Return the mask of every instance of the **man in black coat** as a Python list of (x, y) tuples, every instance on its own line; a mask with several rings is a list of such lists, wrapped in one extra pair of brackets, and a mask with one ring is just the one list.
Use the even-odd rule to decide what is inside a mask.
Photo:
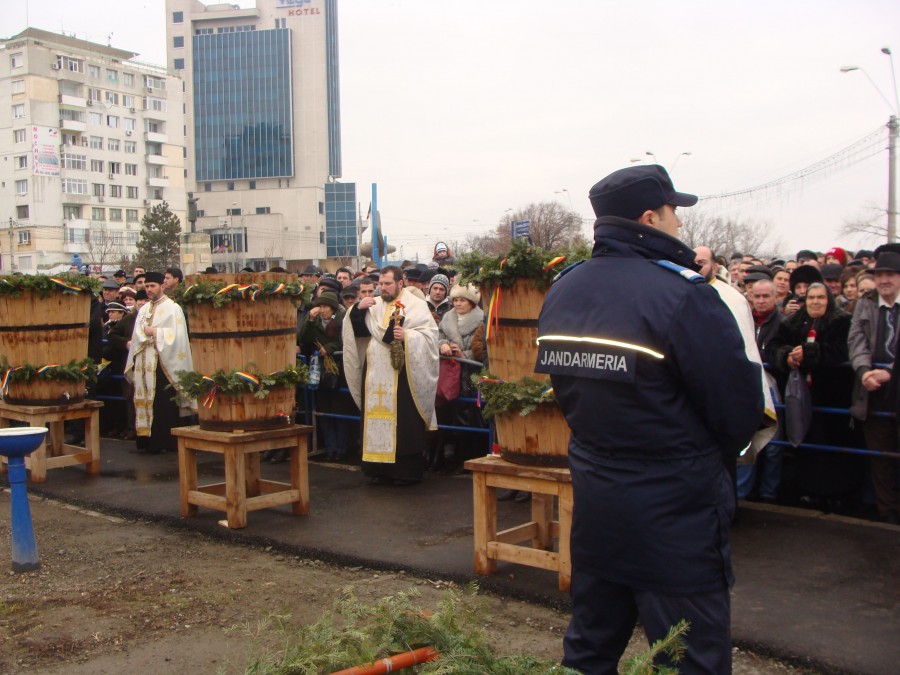
[(591, 259), (565, 271), (549, 292), (539, 320), (537, 372), (549, 373), (560, 406), (572, 431), (568, 454), (575, 498), (572, 531), (572, 619), (564, 641), (564, 665), (589, 673), (614, 673), (639, 616), (651, 643), (665, 636), (669, 628), (683, 619), (690, 622), (685, 658), (678, 666), (683, 673), (730, 673), (731, 661), (729, 586), (733, 583), (728, 535), (735, 499), (726, 463), (748, 446), (764, 415), (759, 366), (748, 361), (734, 317), (695, 270), (694, 251), (677, 238), (680, 221), (674, 209), (695, 204), (698, 197), (676, 192), (664, 168), (654, 165), (621, 169), (592, 187), (590, 197), (597, 218)]

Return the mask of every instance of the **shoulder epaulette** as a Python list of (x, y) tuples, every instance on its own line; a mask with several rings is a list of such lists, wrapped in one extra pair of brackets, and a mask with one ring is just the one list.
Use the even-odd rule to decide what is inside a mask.
[(705, 278), (697, 272), (666, 260), (656, 260), (655, 264), (669, 271), (677, 274), (691, 283), (696, 284), (701, 284), (706, 282)]
[(586, 261), (585, 260), (581, 260), (570, 265), (565, 268), (558, 273), (553, 279), (553, 284), (557, 281), (572, 270)]

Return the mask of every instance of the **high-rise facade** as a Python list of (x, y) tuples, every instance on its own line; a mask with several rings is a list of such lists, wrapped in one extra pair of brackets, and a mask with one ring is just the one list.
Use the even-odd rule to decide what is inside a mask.
[(221, 270), (233, 271), (245, 265), (261, 270), (278, 264), (293, 269), (327, 257), (325, 186), (341, 175), (341, 163), (336, 0), (257, 0), (256, 7), (243, 9), (233, 4), (206, 4), (193, 0), (166, 0), (167, 66), (182, 75), (185, 84), (187, 184), (198, 200), (197, 230), (211, 234), (213, 263)]
[(164, 69), (135, 61), (132, 52), (30, 27), (0, 44), (0, 152), (8, 161), (0, 162), (0, 264), (3, 272), (50, 273), (67, 269), (74, 253), (95, 269), (114, 269), (135, 255), (142, 217), (154, 205), (167, 200), (172, 211), (184, 222), (184, 127), (181, 80)]

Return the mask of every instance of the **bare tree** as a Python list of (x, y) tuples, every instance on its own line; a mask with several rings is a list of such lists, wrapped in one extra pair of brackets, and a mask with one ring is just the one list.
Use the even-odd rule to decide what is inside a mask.
[(737, 251), (764, 259), (775, 255), (782, 245), (779, 239), (773, 235), (771, 222), (740, 221), (730, 218), (715, 217), (705, 213), (701, 210), (684, 211), (680, 239), (693, 248), (706, 245), (718, 254), (727, 256)]
[(878, 245), (887, 241), (886, 209), (870, 203), (865, 206), (865, 213), (844, 222), (839, 230), (841, 236), (853, 237), (855, 241), (865, 245)]
[(567, 248), (573, 245), (586, 242), (581, 230), (583, 220), (575, 213), (570, 211), (558, 202), (552, 202), (532, 203), (511, 213), (505, 214), (492, 233), (477, 235), (469, 235), (465, 242), (465, 249), (477, 250), (488, 255), (499, 255), (509, 250), (512, 234), (511, 230), (513, 222), (529, 221), (530, 238), (534, 246), (548, 250)]
[(125, 254), (124, 246), (121, 240), (114, 239), (111, 232), (99, 228), (90, 230), (90, 235), (85, 244), (85, 257), (88, 264), (101, 270), (109, 266), (120, 266)]

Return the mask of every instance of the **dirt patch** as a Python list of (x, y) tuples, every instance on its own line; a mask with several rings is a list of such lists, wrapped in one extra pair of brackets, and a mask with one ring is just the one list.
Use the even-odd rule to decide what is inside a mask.
[[(312, 622), (332, 606), (341, 589), (350, 585), (364, 602), (416, 588), (424, 605), (434, 606), (450, 583), (358, 567), (338, 567), (272, 550), (228, 545), (197, 533), (172, 530), (157, 524), (119, 519), (46, 500), (33, 499), (31, 507), (41, 560), (39, 571), (17, 574), (9, 571), (9, 493), (0, 491), (0, 621), (0, 673), (104, 673), (243, 672), (252, 648), (278, 648), (278, 635), (270, 630), (257, 630), (269, 612), (290, 613), (293, 626)], [(483, 596), (489, 612), (487, 626), (499, 654), (525, 653), (560, 660), (568, 615), (549, 608), (503, 598)], [(736, 651), (735, 673), (799, 672), (771, 660)], [(639, 631), (632, 641), (634, 651), (645, 646)]]

